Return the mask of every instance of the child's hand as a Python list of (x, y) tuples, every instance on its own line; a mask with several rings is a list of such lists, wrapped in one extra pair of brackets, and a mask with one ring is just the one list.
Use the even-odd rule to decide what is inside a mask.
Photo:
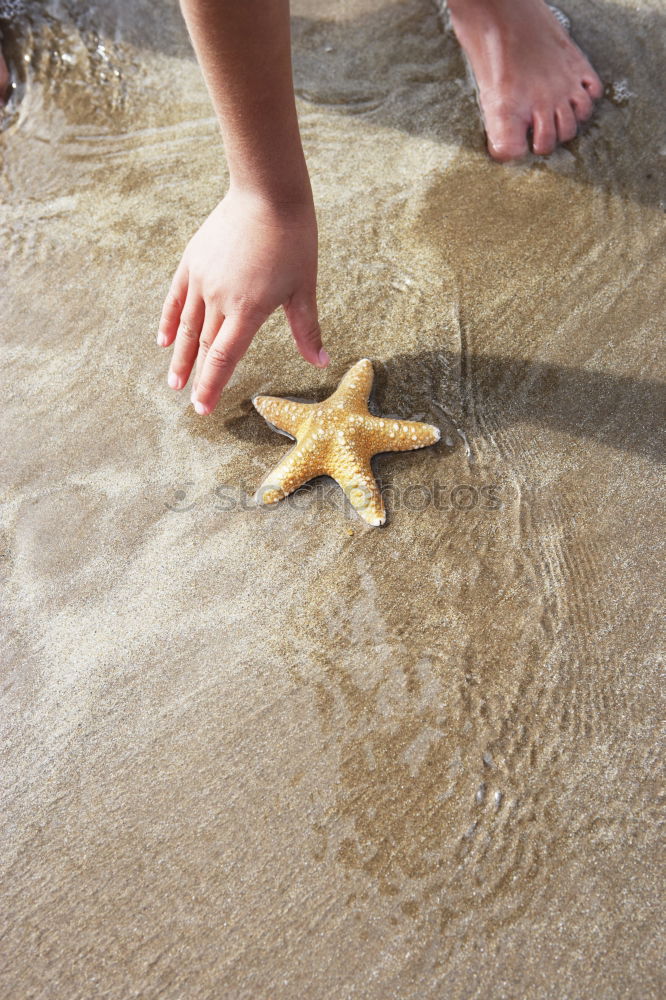
[(309, 363), (323, 367), (330, 361), (322, 347), (316, 300), (317, 230), (312, 200), (300, 205), (278, 206), (257, 195), (231, 190), (199, 229), (186, 248), (163, 308), (157, 343), (165, 347), (175, 343), (168, 379), (170, 387), (182, 390), (196, 365), (191, 399), (198, 414), (208, 414), (215, 408), (223, 389), (260, 326), (277, 307), (283, 306), (299, 351)]

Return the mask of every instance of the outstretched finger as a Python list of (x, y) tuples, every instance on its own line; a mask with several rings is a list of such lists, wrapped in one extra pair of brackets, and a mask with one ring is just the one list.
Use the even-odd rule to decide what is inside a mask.
[(168, 379), (169, 386), (174, 389), (182, 389), (186, 384), (197, 355), (199, 339), (204, 319), (205, 305), (199, 293), (195, 291), (190, 283), (186, 300), (180, 317)]
[(231, 377), (236, 366), (245, 353), (264, 318), (255, 314), (226, 316), (217, 336), (208, 350), (198, 379), (196, 391), (193, 395), (193, 404), (197, 413), (204, 415), (212, 412), (217, 404), (223, 389)]
[(191, 397), (193, 404), (196, 398), (196, 392), (200, 376), (208, 353), (219, 332), (225, 317), (219, 308), (210, 302), (206, 307), (204, 323), (199, 342), (198, 352), (193, 373)]
[(181, 262), (173, 277), (169, 292), (164, 302), (158, 329), (157, 340), (158, 345), (164, 347), (169, 346), (175, 338), (180, 318), (186, 299), (188, 287), (188, 274), (187, 267)]
[(294, 295), (284, 308), (295, 341), (299, 351), (305, 360), (319, 367), (325, 367), (330, 361), (329, 355), (323, 347), (315, 294), (308, 294)]

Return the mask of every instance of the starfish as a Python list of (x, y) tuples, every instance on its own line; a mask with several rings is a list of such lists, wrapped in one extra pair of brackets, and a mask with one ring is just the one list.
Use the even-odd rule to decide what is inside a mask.
[(433, 444), (441, 438), (439, 429), (429, 424), (373, 416), (367, 408), (373, 381), (373, 368), (369, 359), (362, 359), (347, 372), (332, 395), (320, 403), (305, 403), (283, 398), (259, 395), (253, 398), (254, 407), (274, 428), (295, 439), (295, 445), (264, 480), (254, 496), (259, 504), (274, 504), (317, 476), (328, 475), (341, 486), (352, 506), (365, 521), (372, 525), (384, 525), (386, 517), (382, 496), (371, 467), (372, 456), (383, 452), (412, 450)]

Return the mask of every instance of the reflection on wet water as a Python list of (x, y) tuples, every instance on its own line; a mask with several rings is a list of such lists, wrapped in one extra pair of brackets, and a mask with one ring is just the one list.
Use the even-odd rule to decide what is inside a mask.
[[(9, 46), (18, 89), (0, 137), (3, 260), (5, 461), (0, 565), (5, 596), (8, 894), (3, 920), (7, 996), (39, 995), (54, 980), (72, 997), (88, 990), (92, 967), (104, 996), (210, 996), (297, 997), (660, 996), (658, 890), (654, 877), (659, 811), (656, 744), (662, 579), (659, 553), (664, 397), (661, 369), (663, 217), (661, 109), (656, 88), (664, 14), (657, 5), (571, 4), (574, 31), (613, 90), (589, 130), (548, 160), (505, 169), (490, 163), (461, 59), (433, 3), (339, 0), (326, 7), (302, 0), (294, 8), (295, 82), (321, 225), (320, 310), (333, 360), (330, 372), (311, 370), (294, 353), (279, 315), (269, 321), (228, 388), (225, 406), (204, 422), (164, 387), (165, 359), (152, 345), (161, 300), (182, 247), (224, 189), (226, 176), (216, 126), (173, 0), (161, 5), (77, 2), (31, 3)], [(378, 411), (438, 424), (443, 440), (430, 450), (377, 458), (390, 521), (380, 532), (351, 521), (335, 494), (319, 491), (265, 513), (242, 502), (285, 448), (250, 405), (256, 393), (325, 399), (347, 367), (364, 355), (374, 359)]]

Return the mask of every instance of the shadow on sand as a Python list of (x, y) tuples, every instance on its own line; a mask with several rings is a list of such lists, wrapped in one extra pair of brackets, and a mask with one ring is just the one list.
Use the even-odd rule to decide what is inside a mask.
[[(470, 353), (462, 366), (460, 355), (444, 350), (395, 355), (382, 364), (375, 363), (375, 380), (371, 408), (382, 414), (389, 414), (405, 419), (415, 416), (438, 424), (445, 432), (448, 419), (453, 427), (460, 425), (473, 437), (476, 426), (483, 434), (488, 427), (497, 430), (515, 425), (546, 426), (597, 445), (642, 455), (661, 464), (666, 460), (666, 388), (662, 382), (480, 352)], [(243, 414), (230, 418), (223, 405), (210, 419), (208, 435), (217, 438), (222, 425), (238, 439), (253, 440), (265, 431), (266, 438), (274, 441), (274, 433), (252, 407), (244, 388), (236, 402), (240, 404)], [(278, 394), (316, 401), (328, 397), (336, 387), (343, 368), (311, 394), (302, 386), (281, 386)], [(229, 402), (242, 388), (229, 389)]]

